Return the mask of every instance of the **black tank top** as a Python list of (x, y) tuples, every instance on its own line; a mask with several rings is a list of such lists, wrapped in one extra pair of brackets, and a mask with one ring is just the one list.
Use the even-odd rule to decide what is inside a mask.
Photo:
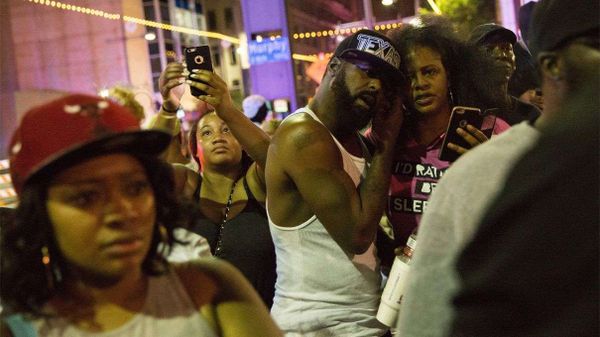
[[(226, 222), (222, 231), (221, 251), (219, 257), (231, 263), (239, 269), (254, 287), (269, 309), (272, 307), (276, 277), (275, 251), (269, 228), (268, 219), (265, 210), (255, 198), (250, 190), (245, 177), (242, 177), (243, 185), (248, 198), (247, 203), (241, 213)], [(220, 223), (215, 223), (203, 216), (193, 224), (191, 231), (204, 237), (208, 240), (211, 250), (214, 254)], [(198, 184), (194, 192), (194, 199), (199, 205), (202, 179), (200, 176)]]

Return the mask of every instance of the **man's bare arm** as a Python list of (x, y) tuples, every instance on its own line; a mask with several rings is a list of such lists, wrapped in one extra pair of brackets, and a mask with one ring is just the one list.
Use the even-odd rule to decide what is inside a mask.
[(370, 170), (362, 184), (357, 188), (349, 175), (345, 172), (340, 152), (326, 128), (314, 120), (305, 120), (283, 125), (272, 141), (273, 153), (295, 185), (303, 199), (323, 224), (332, 237), (346, 252), (361, 253), (367, 249), (373, 240), (377, 227), (385, 206), (391, 169), (392, 142), (386, 140), (374, 155)]

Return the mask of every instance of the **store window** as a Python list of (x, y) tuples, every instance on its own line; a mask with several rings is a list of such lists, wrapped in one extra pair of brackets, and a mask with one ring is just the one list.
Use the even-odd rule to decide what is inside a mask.
[(156, 13), (155, 15), (154, 7), (152, 3), (145, 3), (144, 6), (144, 14), (146, 19), (151, 20), (155, 20), (156, 18)]
[(225, 27), (228, 28), (232, 28), (234, 19), (233, 11), (231, 7), (226, 7), (224, 10), (224, 15)]
[(169, 23), (171, 22), (170, 17), (170, 12), (168, 6), (166, 5), (161, 4), (160, 6), (161, 16), (161, 21), (164, 23)]
[(175, 0), (175, 6), (179, 8), (188, 9), (189, 9), (189, 5), (188, 0)]
[(218, 48), (211, 48), (213, 51), (213, 65), (216, 67), (220, 67), (221, 65), (221, 56), (219, 51)]
[(207, 25), (209, 30), (216, 30), (217, 28), (217, 23), (216, 12), (213, 10), (209, 10), (207, 13)]
[(237, 63), (237, 53), (236, 48), (232, 46), (230, 49), (230, 54), (231, 58), (230, 63), (232, 65), (236, 65)]

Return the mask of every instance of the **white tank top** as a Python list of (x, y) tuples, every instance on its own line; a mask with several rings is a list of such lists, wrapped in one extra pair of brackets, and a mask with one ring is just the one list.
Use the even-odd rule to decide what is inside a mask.
[(168, 274), (149, 278), (148, 292), (143, 311), (119, 328), (110, 331), (95, 333), (81, 330), (60, 318), (37, 319), (32, 322), (34, 330), (42, 337), (57, 337), (61, 336), (78, 337), (139, 337), (158, 336), (181, 337), (195, 336), (208, 337), (218, 337), (201, 315), (174, 271), (170, 271)]
[[(276, 249), (277, 269), (277, 278), (274, 302), (271, 312), (274, 319), (287, 336), (340, 336), (367, 337), (381, 336), (387, 330), (375, 319), (380, 297), (380, 282), (379, 265), (373, 243), (365, 254), (356, 255), (345, 252), (331, 237), (314, 214), (309, 220), (295, 227), (279, 227), (269, 218), (270, 229)], [(339, 148), (343, 159), (344, 169), (350, 176), (357, 187), (365, 169), (365, 159), (350, 155), (332, 135), (333, 139)], [(306, 107), (295, 111), (307, 113), (317, 121), (321, 122), (312, 111)]]

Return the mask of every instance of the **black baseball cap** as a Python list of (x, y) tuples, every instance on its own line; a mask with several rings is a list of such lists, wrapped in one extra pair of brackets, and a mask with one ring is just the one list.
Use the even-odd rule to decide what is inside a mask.
[(400, 65), (400, 54), (390, 39), (382, 34), (366, 29), (362, 29), (344, 39), (337, 47), (333, 55), (335, 57), (342, 58), (356, 58), (361, 59), (382, 67), (384, 69), (401, 76)]
[(476, 45), (481, 45), (486, 43), (492, 36), (498, 36), (501, 40), (510, 42), (513, 46), (516, 43), (517, 39), (516, 35), (510, 30), (502, 26), (498, 25), (494, 23), (487, 23), (478, 26), (474, 28), (470, 35), (469, 43)]
[(600, 6), (598, 0), (543, 0), (535, 5), (530, 25), (529, 38), (529, 48), (533, 56), (537, 57), (538, 52), (555, 50), (568, 41), (574, 38), (591, 32), (597, 35), (600, 24)]

